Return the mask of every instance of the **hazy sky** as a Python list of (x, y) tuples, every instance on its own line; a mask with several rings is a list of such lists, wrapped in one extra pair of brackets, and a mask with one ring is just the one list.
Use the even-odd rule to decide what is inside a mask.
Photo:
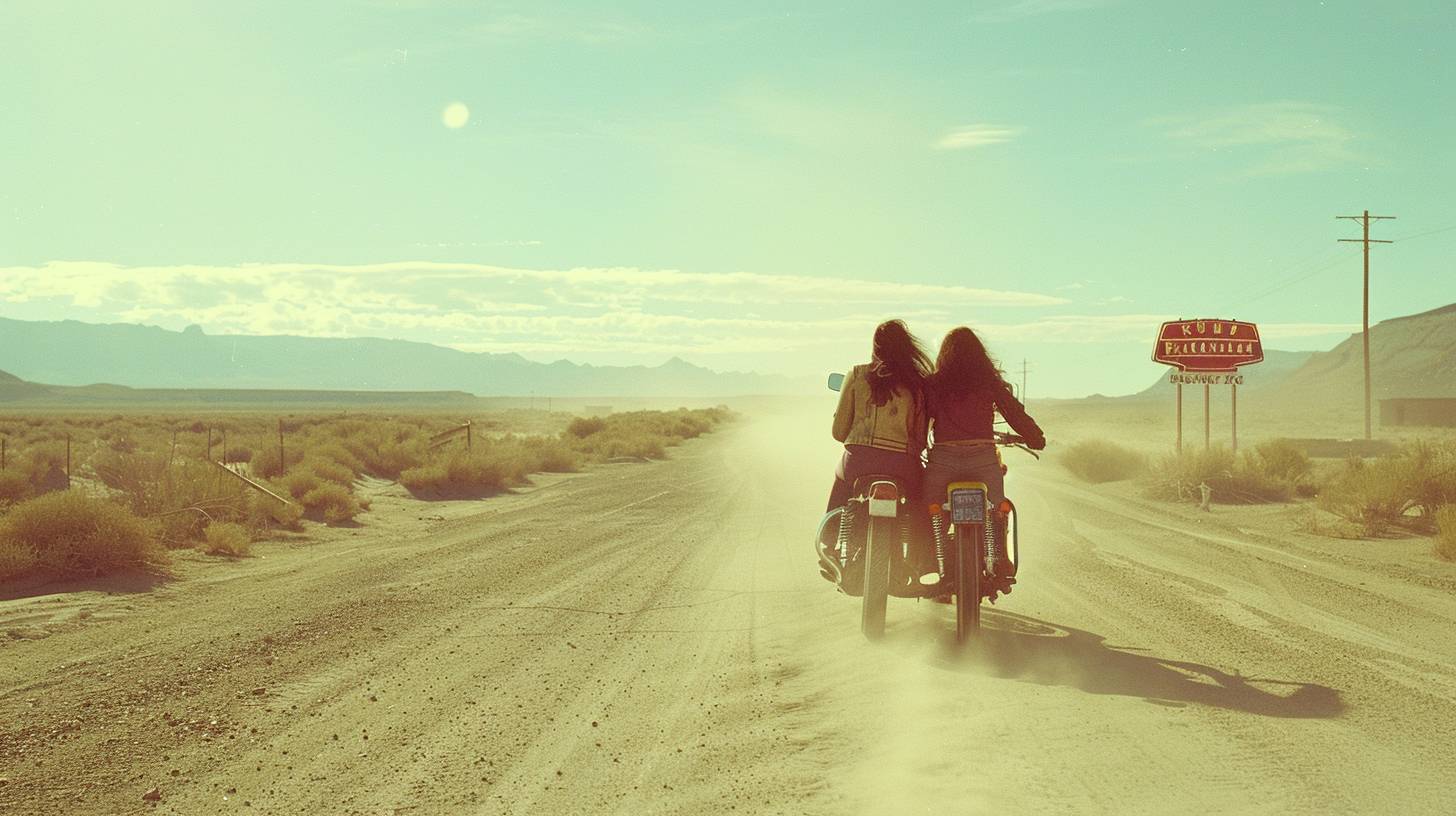
[(900, 315), (930, 341), (958, 322), (982, 328), (1008, 368), (1030, 359), (1032, 396), (1139, 390), (1160, 370), (1147, 360), (1161, 319), (1221, 315), (1260, 322), (1270, 348), (1328, 348), (1359, 324), (1360, 267), (1356, 227), (1335, 214), (1395, 214), (1375, 235), (1405, 241), (1376, 249), (1372, 314), (1382, 319), (1456, 301), (1456, 103), (1456, 7), (1450, 2), (1055, 0), (934, 3), (487, 3), (416, 0), (365, 2), (4, 2), (0, 23), (0, 317), (202, 325), (207, 331), (404, 337), (466, 348), (601, 363), (657, 363), (674, 354), (713, 367), (811, 374), (860, 361), (876, 320)]

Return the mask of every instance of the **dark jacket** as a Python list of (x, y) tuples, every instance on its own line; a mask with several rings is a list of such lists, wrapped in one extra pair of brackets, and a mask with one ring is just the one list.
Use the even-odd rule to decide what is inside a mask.
[(994, 415), (998, 411), (1016, 433), (1026, 438), (1030, 447), (1039, 449), (1045, 446), (1045, 435), (1004, 382), (999, 382), (988, 391), (948, 398), (936, 393), (936, 388), (929, 389), (929, 411), (933, 436), (937, 443), (971, 440), (991, 440), (993, 431)]

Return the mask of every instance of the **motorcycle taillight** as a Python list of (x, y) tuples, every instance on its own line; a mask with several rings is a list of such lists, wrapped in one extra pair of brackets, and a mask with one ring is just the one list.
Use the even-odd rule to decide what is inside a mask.
[(873, 500), (884, 500), (897, 501), (899, 497), (896, 485), (891, 482), (882, 482), (875, 482), (871, 487), (870, 492), (870, 498)]

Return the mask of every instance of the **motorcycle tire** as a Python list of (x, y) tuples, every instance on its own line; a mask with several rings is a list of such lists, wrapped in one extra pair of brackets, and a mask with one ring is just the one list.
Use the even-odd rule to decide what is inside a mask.
[(955, 571), (956, 617), (956, 643), (963, 643), (979, 634), (982, 590), (981, 585), (984, 550), (983, 536), (974, 534), (975, 528), (969, 525), (956, 532), (957, 554)]
[(890, 548), (895, 545), (898, 522), (892, 518), (872, 518), (864, 549), (863, 560), (864, 571), (862, 601), (862, 633), (867, 639), (878, 640), (884, 635), (890, 574)]

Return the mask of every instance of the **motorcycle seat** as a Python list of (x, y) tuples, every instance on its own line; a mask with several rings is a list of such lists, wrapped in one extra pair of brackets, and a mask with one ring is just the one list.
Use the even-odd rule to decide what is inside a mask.
[(900, 493), (904, 495), (905, 487), (901, 479), (893, 476), (882, 474), (866, 474), (855, 479), (853, 485), (853, 495), (862, 496), (866, 494), (873, 483), (881, 481), (888, 481), (894, 483)]

